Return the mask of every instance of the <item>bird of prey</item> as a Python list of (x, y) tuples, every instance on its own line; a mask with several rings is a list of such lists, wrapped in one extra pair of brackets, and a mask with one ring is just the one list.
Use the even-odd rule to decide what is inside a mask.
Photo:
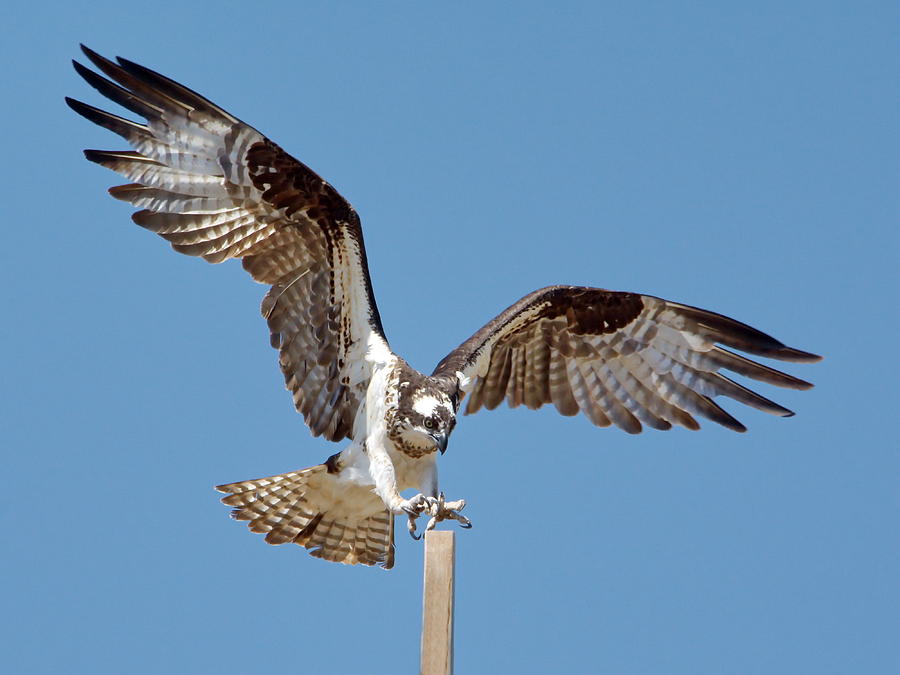
[[(467, 415), (506, 403), (535, 409), (550, 403), (563, 415), (585, 414), (592, 423), (638, 433), (644, 425), (665, 431), (676, 424), (696, 431), (700, 416), (742, 433), (746, 428), (712, 400), (721, 395), (774, 415), (789, 416), (792, 412), (726, 377), (722, 370), (781, 387), (807, 389), (811, 384), (726, 349), (787, 361), (813, 362), (821, 357), (789, 347), (763, 332), (720, 314), (642, 294), (560, 285), (535, 290), (508, 307), (447, 355), (429, 375), (416, 371), (389, 347), (373, 294), (359, 216), (332, 186), (255, 129), (181, 84), (124, 58), (111, 61), (82, 46), (85, 56), (105, 77), (73, 60), (76, 71), (97, 91), (146, 121), (136, 122), (68, 98), (67, 102), (78, 114), (126, 139), (131, 151), (85, 150), (86, 158), (125, 176), (131, 183), (109, 189), (112, 196), (136, 206), (133, 221), (169, 241), (176, 251), (216, 263), (238, 257), (254, 280), (271, 286), (261, 305), (287, 387), (312, 434), (348, 444), (322, 464), (274, 476), (217, 486), (233, 515), (272, 544), (295, 542), (326, 561), (392, 567), (394, 560), (393, 516), (406, 516), (409, 531), (415, 538), (417, 517), (431, 515), (427, 528), (446, 518), (471, 525), (460, 513), (465, 501), (445, 501), (438, 485), (437, 455), (444, 452), (465, 398)], [(400, 494), (411, 489), (420, 491), (409, 499)]]

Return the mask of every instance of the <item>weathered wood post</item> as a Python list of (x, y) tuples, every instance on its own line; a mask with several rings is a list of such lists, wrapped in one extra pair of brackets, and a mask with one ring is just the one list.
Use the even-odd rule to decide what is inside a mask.
[(425, 533), (423, 601), (423, 625), (422, 629), (420, 675), (451, 675), (453, 670), (454, 577), (455, 567), (455, 534), (451, 531), (440, 531), (432, 530)]

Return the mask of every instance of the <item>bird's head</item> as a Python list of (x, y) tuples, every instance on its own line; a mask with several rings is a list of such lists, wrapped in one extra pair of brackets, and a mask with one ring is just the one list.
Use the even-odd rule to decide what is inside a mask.
[(442, 454), (446, 449), (448, 440), (455, 425), (458, 399), (456, 394), (448, 394), (439, 383), (430, 382), (428, 377), (423, 383), (401, 383), (400, 395), (395, 416), (389, 432), (391, 439), (409, 453), (417, 455), (429, 453), (439, 449)]

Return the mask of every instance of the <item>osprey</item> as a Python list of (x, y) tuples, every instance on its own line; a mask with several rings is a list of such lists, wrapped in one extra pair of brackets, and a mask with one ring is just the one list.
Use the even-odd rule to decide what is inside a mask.
[[(794, 413), (725, 377), (721, 369), (784, 388), (807, 389), (812, 385), (725, 349), (788, 361), (813, 362), (821, 357), (789, 347), (756, 329), (716, 313), (646, 295), (575, 286), (553, 286), (534, 291), (506, 309), (447, 355), (428, 376), (417, 371), (389, 348), (374, 298), (358, 214), (332, 186), (259, 132), (193, 91), (122, 57), (113, 62), (82, 46), (85, 56), (110, 80), (74, 61), (75, 70), (99, 92), (147, 121), (138, 123), (68, 98), (67, 104), (83, 117), (124, 137), (133, 151), (84, 151), (87, 159), (124, 175), (131, 183), (109, 189), (112, 196), (140, 208), (133, 221), (168, 240), (176, 251), (217, 263), (239, 257), (254, 280), (271, 286), (261, 305), (287, 386), (312, 435), (350, 443), (320, 465), (275, 476), (217, 486), (235, 519), (244, 520), (270, 544), (295, 542), (324, 560), (391, 567), (394, 561), (393, 516), (404, 515), (415, 538), (417, 517), (429, 515), (428, 529), (444, 518), (471, 525), (460, 513), (465, 501), (446, 502), (438, 487), (437, 454), (445, 451), (464, 398), (467, 415), (502, 403), (534, 409), (552, 403), (562, 415), (585, 414), (592, 423), (638, 433), (644, 425), (664, 431), (676, 424), (696, 431), (698, 415), (741, 433), (746, 427), (712, 401), (722, 395), (771, 414), (789, 416)], [(407, 500), (400, 492), (410, 489), (419, 493)]]

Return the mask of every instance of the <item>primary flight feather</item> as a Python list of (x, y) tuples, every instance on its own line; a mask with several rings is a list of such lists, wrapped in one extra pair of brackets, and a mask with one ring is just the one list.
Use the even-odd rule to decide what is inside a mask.
[[(147, 121), (141, 124), (69, 98), (65, 100), (77, 113), (125, 138), (132, 151), (85, 151), (86, 158), (118, 172), (133, 182), (110, 189), (111, 195), (138, 208), (133, 221), (167, 239), (175, 250), (216, 263), (239, 257), (254, 280), (272, 286), (261, 303), (287, 387), (313, 435), (350, 443), (322, 464), (287, 474), (217, 486), (236, 517), (273, 544), (296, 542), (326, 560), (392, 567), (394, 560), (393, 515), (407, 515), (409, 531), (415, 535), (416, 519), (424, 512), (432, 517), (427, 527), (447, 517), (469, 525), (460, 512), (464, 501), (446, 502), (438, 487), (436, 457), (445, 450), (464, 398), (467, 415), (502, 403), (534, 409), (552, 403), (563, 416), (583, 413), (597, 426), (614, 425), (635, 434), (645, 425), (662, 430), (678, 425), (697, 430), (699, 416), (740, 432), (746, 428), (712, 400), (721, 395), (772, 414), (788, 416), (794, 413), (728, 378), (721, 370), (782, 387), (805, 389), (812, 385), (726, 349), (787, 361), (812, 362), (819, 356), (791, 348), (747, 325), (715, 313), (645, 295), (574, 286), (553, 286), (535, 291), (510, 306), (445, 357), (429, 376), (416, 371), (391, 350), (383, 330), (371, 285), (359, 216), (331, 185), (264, 136), (192, 90), (122, 57), (113, 62), (82, 46), (85, 55), (105, 77), (74, 61), (77, 72), (103, 95)], [(406, 488), (420, 491), (408, 500), (400, 495)]]

